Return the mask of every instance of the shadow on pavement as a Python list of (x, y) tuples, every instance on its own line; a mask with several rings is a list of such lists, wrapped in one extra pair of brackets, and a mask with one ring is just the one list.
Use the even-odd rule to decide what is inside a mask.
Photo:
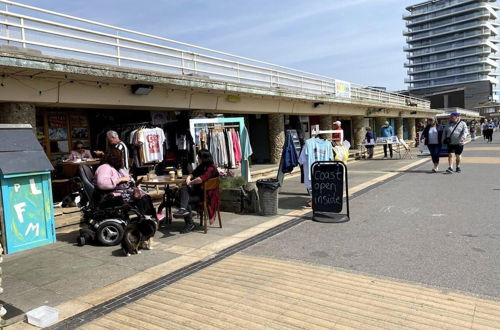
[(291, 210), (295, 210), (300, 207), (305, 206), (306, 202), (310, 199), (307, 195), (302, 197), (290, 197), (280, 198), (279, 201), (279, 207), (280, 209)]

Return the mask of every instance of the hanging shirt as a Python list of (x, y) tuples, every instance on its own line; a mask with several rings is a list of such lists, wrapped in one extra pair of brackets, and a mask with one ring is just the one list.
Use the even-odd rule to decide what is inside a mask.
[(235, 162), (237, 165), (241, 163), (242, 156), (241, 149), (240, 141), (238, 133), (234, 130), (232, 130), (233, 146), (234, 150)]
[(317, 161), (329, 161), (333, 160), (333, 149), (331, 144), (329, 141), (317, 138), (311, 138), (306, 141), (299, 158), (299, 163), (303, 164), (304, 174), (304, 182), (305, 186), (309, 191), (311, 188), (311, 168), (313, 163)]
[(186, 135), (182, 134), (177, 136), (176, 142), (178, 150), (187, 150), (187, 142)]
[(247, 182), (251, 182), (251, 175), (250, 170), (249, 163), (248, 159), (253, 153), (248, 132), (244, 124), (241, 130), (240, 143), (241, 147), (242, 159), (242, 165), (241, 169), (242, 175)]
[(152, 129), (145, 129), (141, 130), (138, 134), (138, 141), (142, 143), (142, 150), (144, 158), (144, 163), (148, 163), (159, 162), (163, 160), (163, 144), (165, 141), (165, 136), (163, 130), (159, 128), (154, 128)]

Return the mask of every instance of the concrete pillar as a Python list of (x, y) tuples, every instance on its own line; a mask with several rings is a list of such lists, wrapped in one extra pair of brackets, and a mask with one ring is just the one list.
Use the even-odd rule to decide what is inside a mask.
[(279, 164), (281, 156), (283, 146), (285, 142), (284, 126), (285, 124), (284, 119), (284, 115), (280, 114), (269, 114), (268, 118), (270, 149), (270, 160), (272, 164)]
[(395, 121), (395, 126), (396, 126), (394, 130), (396, 135), (399, 139), (403, 139), (404, 131), (403, 122), (403, 118), (401, 117), (397, 117)]
[(36, 135), (36, 109), (33, 104), (19, 103), (5, 103), (0, 105), (0, 123), (5, 124), (29, 124), (33, 127), (33, 131), (34, 131)]
[(379, 137), (380, 135), (381, 128), (387, 120), (387, 118), (383, 117), (376, 117), (375, 119), (376, 127), (372, 128), (374, 133), (375, 133), (375, 136)]
[(365, 137), (366, 133), (366, 128), (368, 125), (368, 119), (366, 119), (362, 116), (353, 116), (352, 119), (353, 137), (353, 141), (349, 141), (352, 143), (352, 147), (356, 149), (362, 142)]
[[(319, 126), (320, 130), (332, 130), (333, 128), (333, 120), (332, 116), (326, 115), (321, 115), (319, 119)], [(329, 139), (329, 141), (332, 137), (332, 134), (323, 134), (325, 138)]]
[(411, 141), (415, 141), (416, 137), (416, 119), (412, 118), (408, 118), (408, 126), (409, 138)]

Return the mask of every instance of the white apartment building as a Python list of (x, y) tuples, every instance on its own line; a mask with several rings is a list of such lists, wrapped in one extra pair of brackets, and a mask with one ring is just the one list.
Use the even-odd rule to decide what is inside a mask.
[(500, 24), (497, 12), (500, 8), (496, 6), (496, 0), (432, 0), (413, 5), (406, 8), (410, 13), (403, 17), (406, 22), (407, 29), (403, 33), (406, 37), (407, 45), (404, 49), (407, 54), (408, 61), (405, 65), (408, 69), (408, 78), (405, 82), (409, 84), (409, 90), (411, 94), (429, 97), (433, 108), (441, 108), (458, 107), (471, 109), (499, 98), (495, 95), (500, 91), (497, 78), (499, 54), (498, 47), (500, 40), (497, 36), (497, 28)]

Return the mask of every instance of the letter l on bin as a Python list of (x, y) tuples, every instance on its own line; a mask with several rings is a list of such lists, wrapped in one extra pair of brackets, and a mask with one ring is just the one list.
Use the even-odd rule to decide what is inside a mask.
[(53, 168), (41, 146), (33, 133), (31, 125), (19, 124), (20, 125), (0, 124), (0, 178), (1, 192), (0, 205), (1, 241), (5, 251), (9, 254), (33, 248), (52, 243), (56, 241), (51, 185), (51, 172)]

